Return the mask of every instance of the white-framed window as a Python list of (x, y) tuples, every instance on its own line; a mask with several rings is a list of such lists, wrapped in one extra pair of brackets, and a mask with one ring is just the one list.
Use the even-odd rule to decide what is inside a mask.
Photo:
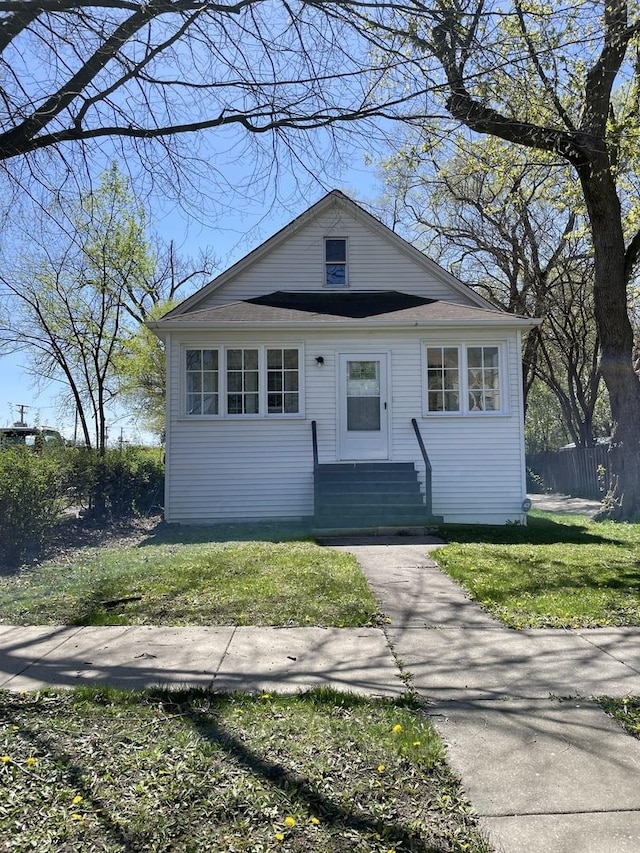
[(267, 391), (267, 414), (298, 414), (300, 410), (300, 381), (299, 350), (295, 348), (276, 348), (268, 347), (266, 351)]
[(483, 414), (504, 412), (503, 370), (502, 366), (503, 360), (502, 347), (498, 345), (433, 345), (429, 343), (425, 347), (425, 370), (426, 380), (425, 409), (427, 414)]
[(277, 417), (298, 416), (302, 415), (302, 347), (298, 345), (279, 346), (265, 345), (249, 345), (212, 348), (193, 346), (184, 347), (185, 416), (252, 417)]
[(219, 411), (219, 353), (217, 349), (203, 348), (188, 348), (185, 352), (186, 384), (186, 414), (191, 415), (217, 415)]
[(259, 414), (259, 350), (255, 348), (228, 348), (226, 352), (226, 388), (227, 414), (236, 415)]
[(348, 283), (347, 252), (347, 242), (346, 238), (325, 237), (324, 242), (324, 285), (328, 287), (346, 287)]

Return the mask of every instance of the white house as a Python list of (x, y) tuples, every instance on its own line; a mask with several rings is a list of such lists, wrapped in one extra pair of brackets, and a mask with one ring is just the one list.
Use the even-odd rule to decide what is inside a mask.
[(496, 309), (337, 190), (332, 192), (151, 327), (165, 341), (167, 358), (166, 517), (168, 522), (213, 523), (246, 520), (312, 519), (315, 528), (392, 527), (426, 524), (436, 518), (459, 523), (524, 522), (525, 478), (521, 369), (521, 336), (534, 322)]

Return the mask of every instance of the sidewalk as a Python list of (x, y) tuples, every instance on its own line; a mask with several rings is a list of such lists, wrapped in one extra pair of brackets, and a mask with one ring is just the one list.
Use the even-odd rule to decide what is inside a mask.
[(587, 697), (599, 694), (619, 696), (640, 692), (640, 629), (544, 630), (512, 631), (500, 625), (466, 597), (462, 590), (438, 569), (428, 553), (434, 549), (427, 544), (409, 544), (403, 539), (401, 544), (344, 543), (338, 547), (356, 555), (384, 612), (392, 619), (386, 635), (410, 680), (410, 686), (431, 701), (431, 719), (448, 746), (449, 760), (462, 779), (465, 788), (496, 851), (507, 853), (636, 853), (640, 848), (640, 743), (626, 734)]
[(391, 619), (386, 629), (289, 628), (17, 627), (0, 625), (0, 687), (15, 690), (107, 683), (123, 687), (206, 685), (218, 690), (298, 691), (323, 685), (385, 697), (404, 693), (405, 682), (428, 700), (430, 717), (447, 744), (450, 762), (458, 774), (496, 851), (506, 853), (636, 853), (640, 848), (640, 742), (627, 735), (587, 698), (592, 695), (640, 694), (640, 629), (542, 630), (514, 631), (503, 627), (469, 599), (439, 568), (432, 558), (433, 540), (415, 537), (373, 538), (332, 541), (331, 546), (355, 554), (384, 613)]

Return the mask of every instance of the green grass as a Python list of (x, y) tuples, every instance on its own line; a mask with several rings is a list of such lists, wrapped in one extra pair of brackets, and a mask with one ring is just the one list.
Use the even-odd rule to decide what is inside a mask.
[(594, 523), (582, 517), (547, 513), (534, 513), (530, 518), (528, 526), (482, 527), (443, 526), (441, 533), (449, 544), (434, 554), (438, 564), (467, 590), (471, 596), (505, 624), (514, 628), (633, 626), (640, 625), (640, 524)]
[(423, 709), (411, 697), (398, 701), (365, 699), (324, 690), (294, 697), (219, 695), (201, 691), (122, 693), (106, 689), (80, 689), (72, 692), (0, 693), (0, 819), (3, 851), (16, 851), (205, 851), (266, 853), (270, 851), (316, 851), (320, 853), (386, 853), (408, 851), (439, 853), (486, 853), (490, 848), (476, 830), (476, 819), (444, 761), (443, 749)]
[(640, 739), (640, 696), (628, 696), (620, 699), (608, 697), (598, 697), (597, 700), (603, 709), (621, 724), (626, 731), (633, 736)]
[(77, 551), (69, 558), (22, 569), (18, 574), (0, 577), (0, 623), (27, 624), (119, 625), (124, 624), (182, 625), (284, 625), (291, 626), (322, 625), (353, 627), (371, 623), (378, 609), (355, 559), (305, 541), (274, 542), (264, 541), (205, 541), (207, 532), (199, 529), (175, 531), (168, 529), (137, 547), (90, 548)]

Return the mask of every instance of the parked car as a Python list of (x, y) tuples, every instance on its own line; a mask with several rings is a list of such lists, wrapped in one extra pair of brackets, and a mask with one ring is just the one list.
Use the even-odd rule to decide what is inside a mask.
[(14, 445), (23, 445), (34, 448), (46, 446), (64, 446), (65, 442), (60, 432), (48, 426), (28, 426), (19, 424), (15, 424), (10, 427), (0, 427), (0, 446)]

